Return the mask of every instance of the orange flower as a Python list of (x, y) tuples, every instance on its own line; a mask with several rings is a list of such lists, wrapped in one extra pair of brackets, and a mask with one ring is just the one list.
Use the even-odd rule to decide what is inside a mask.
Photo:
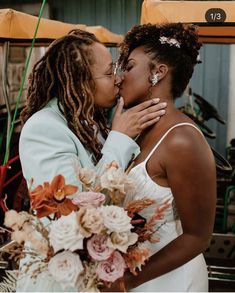
[(78, 189), (78, 187), (73, 185), (65, 185), (65, 179), (63, 175), (58, 175), (53, 178), (52, 183), (45, 182), (41, 185), (37, 186), (33, 191), (29, 191), (31, 202), (31, 207), (37, 211), (37, 217), (41, 218), (42, 217), (48, 216), (53, 213), (57, 213), (59, 215), (67, 215), (74, 211), (78, 209), (78, 207), (72, 203), (72, 200), (67, 198), (66, 197), (75, 193)]
[(144, 263), (149, 259), (150, 255), (150, 252), (148, 248), (144, 248), (136, 247), (135, 246), (128, 249), (127, 254), (124, 254), (123, 257), (125, 261), (127, 266), (132, 274), (136, 276), (137, 274), (137, 269), (141, 270), (141, 266), (146, 264)]

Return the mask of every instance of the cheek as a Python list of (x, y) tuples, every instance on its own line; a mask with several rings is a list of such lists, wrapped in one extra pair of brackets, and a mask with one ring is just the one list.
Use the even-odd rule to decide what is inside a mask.
[(114, 80), (107, 80), (106, 83), (103, 84), (103, 93), (109, 100), (112, 99), (115, 94), (115, 88), (116, 88), (114, 84)]
[(115, 102), (115, 96), (116, 96), (115, 92), (114, 81), (110, 80), (100, 80), (96, 85), (96, 90), (94, 98), (95, 100), (96, 105), (97, 105), (104, 108), (109, 107), (107, 108), (112, 107)]
[(103, 78), (105, 79), (100, 79), (96, 84), (96, 92), (97, 96), (110, 94), (110, 92), (112, 92), (114, 88), (114, 82), (110, 81), (112, 80), (107, 79)]
[(140, 74), (136, 75), (129, 73), (131, 74), (126, 74), (123, 81), (121, 93), (125, 101), (126, 106), (137, 104), (145, 100), (148, 93), (148, 91), (150, 84), (148, 80), (148, 77)]
[(145, 89), (150, 85), (148, 80), (148, 76), (143, 72), (139, 70), (135, 69), (127, 73), (126, 74), (124, 77), (124, 87), (133, 91), (137, 91), (136, 92), (142, 89)]

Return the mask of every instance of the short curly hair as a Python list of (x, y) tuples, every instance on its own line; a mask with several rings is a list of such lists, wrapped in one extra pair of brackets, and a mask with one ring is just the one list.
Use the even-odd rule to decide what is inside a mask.
[[(122, 69), (125, 69), (128, 58), (132, 51), (138, 47), (143, 46), (145, 51), (150, 57), (151, 61), (163, 62), (171, 68), (172, 74), (172, 79), (171, 90), (174, 99), (181, 96), (193, 74), (195, 64), (200, 63), (198, 60), (199, 50), (202, 44), (199, 42), (198, 38), (197, 27), (193, 25), (187, 25), (180, 23), (165, 23), (167, 24), (157, 25), (148, 24), (142, 25), (136, 25), (127, 33), (123, 42), (120, 46), (120, 52), (119, 63)], [(160, 40), (161, 37), (165, 37), (169, 39), (175, 39), (180, 46), (178, 47), (170, 44), (166, 42), (162, 44)]]

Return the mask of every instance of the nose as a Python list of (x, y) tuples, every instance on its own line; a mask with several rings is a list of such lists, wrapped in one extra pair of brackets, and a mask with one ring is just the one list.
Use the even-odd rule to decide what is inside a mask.
[(116, 74), (115, 77), (115, 81), (114, 85), (118, 87), (120, 87), (121, 84), (123, 80), (123, 77)]

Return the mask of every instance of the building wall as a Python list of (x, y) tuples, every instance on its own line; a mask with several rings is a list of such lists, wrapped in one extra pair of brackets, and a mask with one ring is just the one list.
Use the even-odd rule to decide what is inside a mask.
[(52, 9), (52, 13), (55, 18), (66, 22), (77, 23), (83, 23), (89, 25), (100, 25), (104, 26), (108, 28), (112, 31), (116, 33), (120, 33), (124, 34), (132, 25), (139, 23), (142, 0), (77, 0), (62, 0), (58, 1), (56, 0), (52, 0), (51, 3)]
[(220, 123), (216, 119), (211, 119), (204, 124), (208, 125), (217, 135), (216, 139), (208, 139), (208, 142), (220, 152), (220, 153), (225, 154), (226, 145), (227, 141), (227, 125), (231, 123), (228, 119), (229, 86), (230, 86), (229, 80), (230, 60), (230, 49), (231, 45), (226, 45), (208, 44), (204, 45), (200, 52), (202, 63), (198, 65), (195, 69), (194, 75), (190, 84), (191, 84), (193, 91), (200, 95), (204, 98), (215, 107), (216, 107), (219, 113), (227, 122), (225, 125)]

